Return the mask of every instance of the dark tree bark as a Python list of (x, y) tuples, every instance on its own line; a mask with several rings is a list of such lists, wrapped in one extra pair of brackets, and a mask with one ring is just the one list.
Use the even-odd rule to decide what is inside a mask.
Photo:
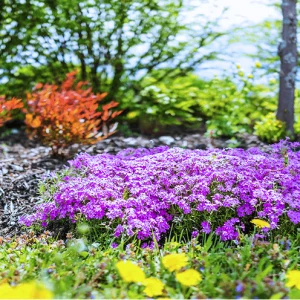
[(295, 84), (297, 69), (297, 62), (298, 58), (297, 47), (297, 12), (296, 8), (297, 0), (282, 0), (282, 12), (283, 16), (282, 35), (282, 40), (279, 46), (278, 51), (281, 63), (280, 76), (280, 86), (278, 106), (277, 114), (276, 116), (278, 120), (284, 121), (289, 135), (294, 136), (294, 110), (295, 88)]

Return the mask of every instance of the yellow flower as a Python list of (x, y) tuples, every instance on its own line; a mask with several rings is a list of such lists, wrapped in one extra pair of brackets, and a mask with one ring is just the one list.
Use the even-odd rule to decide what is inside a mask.
[(166, 268), (171, 272), (180, 270), (183, 267), (187, 265), (188, 261), (188, 260), (187, 256), (183, 253), (179, 254), (169, 254), (162, 258), (162, 263), (164, 266)]
[(189, 269), (180, 273), (177, 273), (176, 276), (177, 281), (186, 286), (193, 286), (197, 285), (201, 282), (202, 278), (199, 272), (193, 269)]
[(35, 282), (30, 282), (26, 283), (23, 283), (19, 285), (13, 287), (6, 283), (1, 285), (0, 286), (0, 299), (50, 299), (54, 298), (52, 292), (40, 284)]
[(255, 65), (256, 68), (261, 68), (261, 66), (262, 66), (260, 62), (256, 62)]
[(161, 295), (163, 292), (164, 285), (161, 280), (156, 278), (151, 277), (146, 279), (145, 280), (143, 283), (145, 285), (145, 289), (144, 292), (148, 297), (152, 297)]
[(141, 268), (130, 261), (119, 261), (116, 265), (117, 268), (120, 275), (125, 282), (143, 282), (145, 279), (145, 275), (144, 271)]
[(291, 287), (295, 286), (296, 288), (300, 290), (300, 271), (298, 270), (290, 270), (286, 275), (288, 282), (286, 284), (287, 287)]
[(254, 78), (253, 74), (249, 74), (248, 77), (250, 79)]
[(241, 65), (239, 64), (236, 65), (237, 69), (241, 69)]
[(259, 219), (252, 219), (251, 222), (252, 223), (258, 227), (261, 228), (266, 228), (264, 227), (270, 228), (270, 224), (267, 222), (263, 220)]

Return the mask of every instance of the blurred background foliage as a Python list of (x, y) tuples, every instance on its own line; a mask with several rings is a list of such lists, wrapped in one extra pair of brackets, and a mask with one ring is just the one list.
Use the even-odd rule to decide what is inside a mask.
[[(281, 19), (268, 19), (257, 25), (223, 29), (220, 24), (227, 10), (209, 16), (205, 11), (192, 18), (187, 18), (191, 12), (195, 13), (195, 5), (194, 1), (173, 0), (22, 0), (0, 0), (0, 95), (15, 96), (25, 99), (26, 92), (30, 92), (37, 82), (60, 84), (67, 73), (75, 69), (79, 71), (78, 80), (89, 81), (94, 92), (108, 92), (107, 101), (114, 99), (119, 102), (124, 112), (120, 119), (121, 123), (142, 133), (163, 133), (176, 126), (188, 129), (209, 131), (215, 136), (231, 137), (244, 132), (255, 133), (265, 141), (274, 142), (285, 136), (285, 129), (283, 124), (275, 118), (278, 94), (279, 60), (277, 48), (281, 30)], [(256, 48), (255, 53), (244, 53), (258, 61), (251, 72), (245, 73), (227, 50), (234, 43), (248, 44)], [(195, 71), (210, 61), (232, 61), (232, 66), (221, 75), (210, 78)], [(300, 134), (300, 101), (298, 90), (296, 96), (296, 116), (295, 133)], [(275, 1), (271, 4), (280, 10), (279, 1)], [(201, 0), (196, 3), (198, 7), (206, 2)]]

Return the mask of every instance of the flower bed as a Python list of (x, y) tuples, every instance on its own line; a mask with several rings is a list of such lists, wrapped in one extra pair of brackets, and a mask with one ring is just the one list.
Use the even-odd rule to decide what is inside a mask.
[(67, 170), (66, 175), (55, 185), (56, 191), (50, 201), (37, 206), (35, 214), (21, 217), (20, 222), (28, 226), (38, 222), (45, 226), (51, 221), (68, 218), (74, 222), (85, 220), (100, 220), (113, 230), (113, 235), (117, 238), (124, 236), (135, 236), (142, 240), (148, 240), (154, 237), (158, 240), (180, 228), (195, 236), (200, 232), (208, 233), (213, 232), (219, 236), (221, 240), (238, 240), (240, 231), (246, 233), (254, 229), (250, 221), (254, 218), (265, 220), (271, 226), (262, 228), (264, 232), (275, 230), (292, 230), (300, 221), (300, 160), (299, 143), (282, 142), (274, 145), (267, 153), (255, 148), (247, 150), (235, 149), (188, 150), (179, 148), (160, 147), (151, 149), (126, 149), (115, 155), (104, 154), (93, 156), (83, 153), (70, 162), (71, 167)]

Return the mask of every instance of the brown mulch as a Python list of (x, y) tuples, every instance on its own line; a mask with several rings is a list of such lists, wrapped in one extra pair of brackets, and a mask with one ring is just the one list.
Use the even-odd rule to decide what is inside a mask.
[(34, 205), (38, 203), (41, 199), (38, 193), (38, 184), (45, 174), (51, 171), (61, 169), (67, 162), (63, 160), (50, 157), (50, 148), (42, 146), (27, 139), (24, 133), (20, 133), (5, 138), (0, 141), (0, 236), (14, 236), (22, 231), (17, 218), (26, 213), (32, 213)]

